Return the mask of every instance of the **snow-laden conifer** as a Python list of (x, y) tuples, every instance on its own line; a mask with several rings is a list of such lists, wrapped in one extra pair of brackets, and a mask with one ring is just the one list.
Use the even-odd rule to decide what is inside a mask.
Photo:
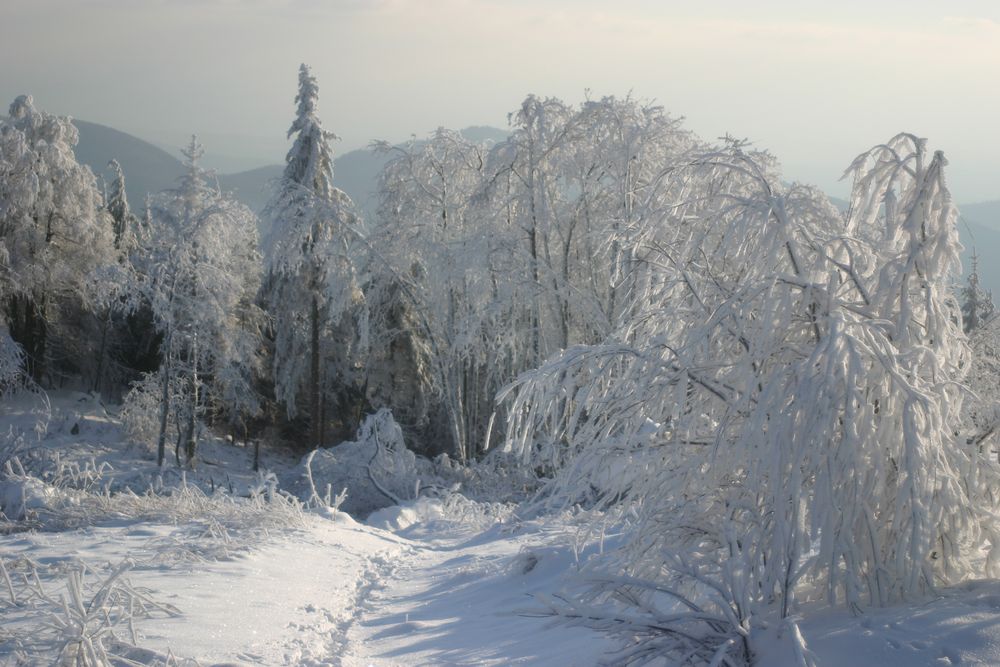
[(353, 314), (362, 298), (357, 283), (355, 241), (362, 236), (361, 222), (349, 197), (333, 185), (332, 134), (324, 129), (318, 115), (318, 85), (308, 66), (300, 66), (296, 117), (287, 134), (295, 137), (278, 190), (267, 211), (273, 225), (267, 249), (267, 298), (275, 335), (273, 371), (276, 398), (293, 418), (304, 407), (310, 421), (309, 446), (319, 446), (323, 437), (322, 415), (336, 388), (343, 390), (355, 382), (352, 354), (357, 336)]
[(960, 291), (961, 305), (964, 331), (968, 334), (989, 322), (997, 314), (991, 291), (983, 287), (980, 281), (978, 267), (978, 255), (973, 248), (971, 271), (967, 279), (966, 284)]
[(137, 243), (138, 219), (132, 212), (126, 194), (124, 173), (118, 161), (113, 159), (108, 164), (114, 175), (109, 188), (105, 207), (114, 222), (113, 230), (115, 248), (122, 252), (127, 253), (135, 249)]

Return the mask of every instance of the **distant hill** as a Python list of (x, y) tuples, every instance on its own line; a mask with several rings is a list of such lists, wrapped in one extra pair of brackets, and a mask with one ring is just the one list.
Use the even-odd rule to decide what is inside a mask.
[[(334, 184), (350, 196), (366, 219), (373, 219), (377, 206), (377, 179), (385, 164), (391, 156), (379, 154), (366, 148), (347, 152), (336, 157), (334, 163)], [(219, 176), (220, 185), (226, 190), (234, 191), (242, 201), (260, 214), (272, 194), (272, 186), (280, 176), (284, 167), (280, 165), (272, 165), (243, 172)], [(471, 141), (486, 142), (500, 142), (510, 135), (507, 131), (492, 127), (478, 126), (464, 129), (460, 133)]]
[(472, 126), (459, 131), (469, 141), (482, 143), (487, 142), (502, 142), (510, 135), (509, 131), (498, 128), (487, 126)]
[[(174, 186), (183, 171), (182, 162), (160, 147), (120, 131), (99, 124), (73, 119), (81, 137), (75, 151), (78, 161), (89, 166), (99, 177), (110, 178), (107, 163), (112, 159), (118, 159), (125, 173), (127, 194), (134, 209), (140, 209), (147, 193), (155, 193)], [(366, 218), (372, 218), (377, 204), (375, 194), (378, 176), (389, 156), (380, 155), (368, 149), (358, 149), (335, 157), (334, 182), (354, 200)], [(218, 175), (220, 186), (225, 190), (234, 192), (239, 200), (258, 213), (262, 212), (271, 195), (273, 186), (283, 169), (282, 165), (270, 165), (242, 172)], [(473, 141), (502, 141), (509, 133), (497, 128), (478, 126), (462, 130), (462, 135)]]
[[(117, 159), (123, 168), (126, 180), (126, 189), (132, 207), (138, 212), (147, 196), (175, 186), (179, 177), (183, 174), (183, 163), (158, 146), (123, 132), (95, 123), (73, 119), (80, 136), (75, 152), (78, 161), (89, 166), (99, 178), (110, 178), (108, 164), (111, 159)], [(363, 208), (367, 202), (373, 199), (376, 178), (386, 159), (366, 149), (347, 152), (335, 159), (335, 182)], [(270, 197), (273, 183), (282, 174), (282, 165), (270, 165), (238, 173), (218, 175), (219, 183), (224, 190), (234, 192), (239, 200), (258, 213), (262, 211)]]
[(232, 192), (236, 197), (240, 201), (259, 214), (263, 210), (270, 198), (273, 190), (273, 186), (282, 173), (283, 167), (279, 165), (272, 165), (232, 174), (218, 175), (219, 183), (223, 191)]
[(154, 145), (133, 136), (106, 126), (74, 119), (73, 123), (79, 131), (79, 142), (74, 151), (78, 161), (89, 166), (98, 177), (111, 178), (107, 165), (111, 159), (117, 159), (121, 165), (126, 179), (126, 191), (131, 205), (137, 212), (141, 209), (147, 193), (155, 193), (174, 185), (183, 172), (183, 166), (180, 160)]

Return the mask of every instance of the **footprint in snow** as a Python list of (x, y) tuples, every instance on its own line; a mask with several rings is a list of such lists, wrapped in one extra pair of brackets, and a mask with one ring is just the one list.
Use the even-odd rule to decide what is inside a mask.
[(374, 634), (373, 638), (379, 639), (409, 634), (421, 631), (429, 627), (428, 625), (417, 621), (408, 621), (391, 627)]

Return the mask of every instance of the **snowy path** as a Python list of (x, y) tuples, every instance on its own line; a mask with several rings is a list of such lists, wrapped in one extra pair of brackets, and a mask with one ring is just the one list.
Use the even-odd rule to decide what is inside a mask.
[(141, 583), (171, 591), (168, 600), (185, 611), (182, 618), (144, 622), (145, 645), (164, 654), (168, 648), (206, 664), (236, 661), (247, 664), (358, 667), (373, 665), (489, 665), (493, 664), (594, 665), (607, 646), (599, 635), (584, 629), (555, 626), (543, 619), (522, 617), (514, 612), (531, 605), (529, 592), (552, 589), (567, 563), (553, 562), (536, 572), (519, 572), (516, 557), (530, 538), (506, 535), (496, 528), (479, 535), (456, 524), (398, 535), (343, 519), (337, 522), (319, 519), (310, 523), (309, 530), (260, 549), (234, 562), (216, 563), (198, 572), (172, 577), (170, 583), (145, 580)]
[[(185, 611), (182, 618), (143, 622), (144, 645), (198, 659), (201, 664), (298, 665), (309, 667), (377, 667), (419, 665), (535, 665), (553, 667), (595, 665), (614, 644), (594, 631), (516, 614), (532, 605), (530, 593), (552, 593), (560, 588), (562, 575), (573, 568), (572, 548), (559, 545), (560, 528), (548, 533), (505, 529), (502, 525), (480, 530), (449, 522), (417, 523), (392, 532), (343, 520), (313, 519), (308, 528), (233, 561), (213, 563), (195, 572), (142, 573), (142, 584), (172, 592), (167, 599)], [(836, 609), (818, 613), (801, 625), (821, 665), (940, 666), (1000, 664), (1000, 583), (972, 582), (929, 603), (870, 611), (858, 619)], [(791, 665), (788, 656), (765, 655), (760, 664)]]
[(209, 664), (236, 660), (250, 664), (322, 667), (339, 665), (347, 629), (356, 621), (356, 613), (370, 586), (379, 579), (381, 569), (403, 548), (389, 537), (349, 522), (312, 521), (309, 530), (266, 546), (235, 563), (218, 563), (206, 571), (181, 578), (170, 588), (177, 597), (174, 603), (184, 611), (184, 617), (143, 624), (146, 644), (153, 648), (184, 647), (174, 652)]
[(520, 664), (562, 666), (596, 664), (609, 646), (601, 636), (589, 630), (552, 624), (548, 620), (517, 615), (516, 611), (533, 606), (529, 593), (553, 591), (569, 563), (561, 558), (525, 573), (520, 554), (531, 538), (503, 534), (498, 528), (476, 536), (450, 535), (412, 539), (397, 561), (389, 565), (362, 604), (357, 621), (347, 630), (347, 644), (343, 664), (348, 667), (403, 665), (497, 665)]
[[(305, 527), (263, 538), (260, 543), (221, 560), (199, 560), (183, 548), (199, 544), (199, 527), (137, 522), (54, 533), (28, 533), (5, 540), (1, 552), (7, 563), (26, 558), (45, 566), (80, 560), (103, 572), (128, 557), (137, 563), (127, 576), (133, 585), (148, 589), (156, 600), (176, 606), (183, 615), (145, 619), (138, 623), (140, 645), (156, 655), (196, 659), (200, 665), (292, 665), (308, 667), (411, 665), (594, 665), (607, 646), (597, 633), (517, 615), (516, 611), (532, 605), (529, 592), (554, 590), (572, 560), (563, 551), (526, 571), (517, 554), (528, 548), (542, 548), (543, 536), (532, 532), (510, 534), (497, 526), (483, 532), (455, 523), (418, 524), (397, 533), (356, 523), (342, 513), (335, 520), (309, 515)], [(36, 621), (27, 615), (7, 618), (11, 625)], [(176, 552), (164, 548), (166, 544), (179, 545)]]
[[(0, 535), (0, 557), (17, 579), (36, 568), (54, 600), (66, 593), (68, 573), (85, 565), (87, 595), (128, 558), (134, 563), (125, 578), (156, 601), (175, 606), (182, 615), (136, 619), (137, 645), (147, 652), (130, 656), (144, 665), (171, 655), (203, 665), (298, 665), (307, 666), (514, 664), (583, 666), (596, 663), (608, 646), (599, 634), (515, 614), (532, 605), (531, 592), (555, 593), (576, 561), (567, 537), (574, 530), (556, 519), (512, 530), (499, 524), (509, 510), (427, 499), (383, 512), (379, 528), (354, 522), (345, 514), (285, 514), (292, 524), (268, 522), (250, 510), (239, 512), (223, 499), (213, 503), (195, 494), (189, 498), (129, 502), (84, 518), (73, 510), (85, 527)], [(46, 419), (45, 438), (31, 443), (40, 465), (57, 455), (78, 467), (112, 465), (105, 477), (119, 488), (132, 481), (141, 489), (159, 472), (145, 450), (122, 440), (119, 426), (93, 397), (73, 393), (58, 397), (54, 413), (27, 398), (0, 406), (0, 419), (31, 435), (39, 419)], [(43, 659), (58, 652), (62, 639), (39, 635), (44, 614), (55, 610), (55, 604), (23, 605), (32, 593), (19, 583), (20, 603), (7, 603), (4, 585), (0, 591), (0, 666), (24, 650)], [(260, 482), (249, 471), (246, 450), (212, 440), (202, 446), (207, 461), (191, 479), (207, 488), (223, 483), (242, 495)], [(286, 477), (293, 475), (290, 462), (269, 455), (267, 462)]]

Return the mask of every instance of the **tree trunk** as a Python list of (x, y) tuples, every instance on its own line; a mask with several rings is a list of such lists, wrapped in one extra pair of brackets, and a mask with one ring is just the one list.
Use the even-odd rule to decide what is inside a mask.
[(165, 366), (162, 371), (162, 386), (160, 412), (160, 424), (157, 445), (157, 465), (162, 468), (164, 464), (165, 456), (165, 442), (169, 410), (169, 390), (170, 368), (170, 336), (168, 335), (165, 342), (166, 348), (166, 361)]
[(190, 377), (188, 421), (186, 432), (186, 443), (185, 452), (187, 465), (193, 469), (195, 465), (195, 459), (197, 444), (197, 409), (199, 400), (198, 391), (198, 361), (197, 334), (193, 335), (190, 355), (191, 371)]
[(321, 437), (320, 382), (320, 331), (318, 298), (314, 295), (312, 300), (311, 313), (310, 372), (309, 400), (310, 410), (310, 448), (314, 449), (320, 447)]
[(317, 449), (325, 446), (325, 442), (327, 418), (326, 410), (327, 402), (327, 397), (326, 392), (322, 392), (320, 397), (319, 422)]
[(99, 392), (101, 387), (102, 377), (104, 373), (108, 332), (111, 322), (111, 310), (109, 308), (104, 319), (102, 330), (96, 370), (92, 390), (94, 392)]
[(25, 370), (28, 376), (40, 385), (45, 372), (46, 341), (47, 331), (45, 316), (45, 297), (37, 301), (28, 295), (16, 295), (11, 297), (8, 308), (8, 322), (11, 337), (20, 344), (25, 354)]

